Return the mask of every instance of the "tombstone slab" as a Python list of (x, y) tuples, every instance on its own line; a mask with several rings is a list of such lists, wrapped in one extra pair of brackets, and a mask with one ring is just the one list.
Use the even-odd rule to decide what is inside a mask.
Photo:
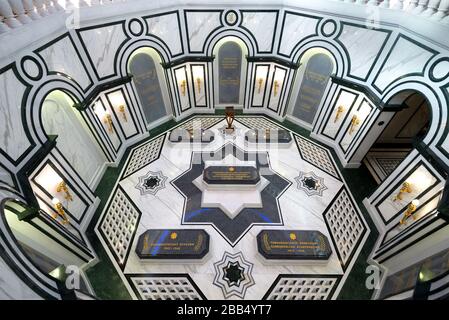
[(136, 254), (142, 259), (151, 259), (160, 260), (171, 259), (169, 260), (202, 259), (209, 251), (209, 244), (210, 238), (204, 229), (149, 229), (140, 236), (136, 248)]
[(318, 231), (300, 230), (262, 230), (257, 237), (257, 244), (259, 253), (267, 260), (328, 260), (332, 253), (332, 251), (327, 237)]

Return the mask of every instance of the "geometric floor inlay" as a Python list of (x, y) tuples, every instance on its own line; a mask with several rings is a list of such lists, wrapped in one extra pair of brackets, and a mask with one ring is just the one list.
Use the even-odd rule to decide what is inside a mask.
[(243, 299), (248, 288), (255, 284), (252, 274), (253, 264), (245, 260), (244, 255), (240, 252), (233, 254), (225, 252), (221, 260), (215, 263), (214, 262), (215, 273), (214, 284), (222, 289), (223, 295), (226, 299), (232, 296), (236, 296)]
[[(195, 116), (153, 138), (145, 141), (130, 150), (120, 175), (95, 227), (95, 232), (133, 299), (149, 300), (260, 299), (301, 300), (309, 299), (322, 300), (336, 298), (369, 233), (369, 228), (350, 192), (329, 150), (289, 130), (296, 142), (279, 148), (274, 144), (248, 144), (244, 136), (252, 129), (286, 129), (263, 116), (236, 116), (234, 134), (228, 134), (222, 130), (227, 125), (223, 116)], [(282, 258), (267, 259), (258, 249), (257, 236), (269, 230), (317, 231), (327, 237), (333, 254), (323, 261), (309, 261), (305, 263)], [(206, 166), (252, 166), (257, 172), (260, 180), (249, 186), (233, 187), (226, 193), (226, 188), (209, 186), (202, 178)], [(138, 241), (149, 230), (177, 231), (178, 237), (151, 243), (155, 248), (164, 248), (165, 255), (158, 258), (144, 259), (136, 252)], [(214, 134), (215, 139), (207, 143), (165, 143), (169, 132), (176, 128), (207, 129)], [(181, 257), (196, 243), (183, 232), (207, 232), (209, 252), (201, 257)], [(274, 245), (284, 251), (288, 237)]]
[(136, 186), (136, 189), (140, 190), (141, 195), (144, 195), (149, 194), (154, 195), (160, 190), (164, 189), (167, 178), (161, 171), (155, 172), (149, 171), (145, 176), (139, 177), (139, 182)]
[(319, 177), (317, 176), (312, 172), (307, 173), (300, 171), (299, 176), (295, 178), (297, 185), (298, 189), (300, 189), (304, 191), (308, 196), (319, 195), (317, 196), (321, 196), (323, 195), (323, 191), (327, 189), (327, 188), (324, 184), (324, 178)]
[[(290, 182), (275, 172), (270, 169), (269, 158), (266, 152), (255, 153), (251, 152), (246, 152), (237, 147), (233, 143), (228, 143), (218, 150), (213, 152), (201, 153), (193, 153), (192, 162), (190, 169), (171, 182), (186, 198), (182, 222), (184, 224), (193, 224), (197, 225), (206, 224), (213, 225), (222, 236), (234, 247), (248, 230), (255, 225), (282, 225), (282, 216), (278, 206), (278, 199), (289, 186)], [(206, 159), (222, 160), (231, 155), (241, 161), (249, 159), (254, 162), (262, 177), (268, 180), (269, 184), (260, 192), (263, 200), (263, 208), (243, 208), (235, 217), (231, 218), (220, 208), (202, 208), (201, 203), (202, 195), (202, 191), (195, 186), (193, 182), (197, 177), (201, 176), (204, 169)]]

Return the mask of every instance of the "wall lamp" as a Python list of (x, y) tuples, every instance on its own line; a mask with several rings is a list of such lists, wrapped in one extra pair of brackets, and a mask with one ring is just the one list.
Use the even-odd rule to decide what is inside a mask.
[(345, 109), (343, 105), (339, 105), (337, 109), (336, 114), (334, 119), (334, 123), (336, 123), (340, 118), (343, 113), (344, 113)]
[(402, 200), (403, 198), (403, 194), (406, 193), (410, 193), (413, 191), (412, 184), (409, 182), (405, 181), (400, 189), (394, 198), (393, 201)]
[(181, 80), (180, 84), (181, 92), (182, 96), (185, 96), (186, 94), (186, 89), (187, 83), (185, 79)]
[(124, 104), (120, 104), (118, 107), (118, 111), (122, 114), (123, 120), (126, 122), (128, 122), (125, 110), (125, 106)]
[(65, 193), (64, 198), (68, 201), (73, 201), (73, 198), (69, 191), (69, 190), (66, 183), (63, 181), (62, 181), (57, 184), (56, 190), (58, 193), (63, 192)]
[(357, 127), (360, 123), (360, 120), (357, 114), (354, 114), (351, 120), (351, 125), (349, 130), (349, 134), (351, 134), (355, 131)]
[[(407, 207), (407, 209), (400, 221), (400, 225), (404, 225), (407, 221), (413, 214), (417, 209), (420, 203), (420, 201), (416, 199), (415, 198), (412, 202), (411, 201)], [(413, 216), (413, 220), (417, 220), (416, 216)]]
[(274, 96), (277, 96), (280, 86), (280, 84), (278, 80), (275, 80), (274, 83)]
[(264, 82), (264, 79), (260, 77), (259, 79), (258, 77), (258, 94), (262, 93), (261, 92), (262, 86)]
[(59, 215), (62, 219), (62, 223), (64, 224), (68, 224), (69, 222), (69, 221), (66, 214), (62, 204), (58, 198), (53, 198), (52, 201), (53, 204), (57, 212), (58, 213), (53, 214), (52, 216), (56, 221)]

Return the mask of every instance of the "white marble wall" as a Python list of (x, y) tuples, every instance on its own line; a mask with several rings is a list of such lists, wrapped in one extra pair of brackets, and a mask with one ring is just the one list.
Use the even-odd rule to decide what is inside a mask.
[(87, 73), (69, 37), (65, 37), (50, 46), (39, 52), (39, 53), (45, 62), (50, 72), (60, 72), (69, 76), (74, 80), (85, 90), (91, 83)]
[(1, 166), (0, 167), (0, 183), (3, 182), (12, 186), (13, 185), (13, 181), (10, 173), (5, 169)]
[(186, 11), (186, 17), (188, 32), (188, 39), (191, 52), (198, 52), (203, 51), (203, 47), (207, 38), (212, 31), (217, 28), (221, 26), (220, 15), (220, 11), (200, 12), (190, 11)]
[(256, 40), (259, 52), (270, 52), (273, 44), (274, 37), (273, 37), (276, 26), (276, 22), (277, 12), (243, 12), (242, 15), (243, 16), (242, 27), (248, 29), (255, 38)]
[(89, 184), (96, 175), (106, 160), (104, 155), (89, 133), (88, 129), (78, 114), (77, 116), (78, 111), (74, 110), (69, 99), (62, 92), (54, 92), (48, 96), (43, 105), (42, 112), (42, 123), (47, 134), (51, 135), (58, 134), (57, 147), (84, 181)]
[(114, 60), (120, 46), (127, 38), (123, 30), (123, 23), (116, 24), (98, 28), (85, 30), (80, 32), (80, 36), (87, 49), (87, 51), (100, 78), (106, 77), (114, 74)]
[(10, 157), (15, 160), (21, 156), (27, 149), (30, 145), (22, 123), (21, 109), (23, 96), (26, 88), (16, 77), (12, 69), (0, 74), (0, 148)]
[(2, 258), (0, 258), (0, 300), (41, 300), (42, 298), (37, 294), (25, 283), (20, 279), (10, 267), (6, 264)]
[(182, 53), (183, 51), (180, 33), (178, 15), (175, 13), (172, 13), (163, 15), (149, 18), (145, 19), (148, 25), (148, 31), (150, 35), (153, 35), (161, 39), (170, 49), (172, 56), (178, 55)]
[(279, 53), (287, 55), (290, 55), (294, 47), (302, 40), (306, 38), (316, 34), (316, 30), (319, 20), (315, 18), (303, 16), (287, 13), (285, 17), (284, 27), (282, 31), (280, 43)]
[(428, 50), (427, 50), (403, 37), (400, 37), (383, 67), (380, 72), (374, 84), (376, 86), (383, 91), (393, 80), (412, 73), (421, 73), (429, 59), (435, 54)]
[(338, 39), (344, 46), (348, 53), (351, 64), (350, 67), (350, 73), (352, 76), (364, 79), (369, 75), (369, 71), (373, 66), (378, 56), (381, 52), (382, 47), (388, 38), (388, 34), (387, 32), (363, 28), (363, 26), (358, 27), (344, 24), (342, 28), (342, 32)]

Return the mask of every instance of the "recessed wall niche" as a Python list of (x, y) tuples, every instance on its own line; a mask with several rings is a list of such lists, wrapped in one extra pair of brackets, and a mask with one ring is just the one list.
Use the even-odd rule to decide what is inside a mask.
[(168, 112), (167, 104), (167, 85), (166, 87), (164, 72), (161, 65), (161, 59), (157, 51), (149, 47), (141, 47), (133, 52), (129, 59), (128, 66), (129, 73), (133, 75), (133, 79), (142, 107), (147, 125), (166, 116)]
[(225, 106), (228, 104), (232, 104), (236, 107), (243, 107), (243, 101), (245, 85), (247, 62), (245, 58), (248, 54), (248, 50), (244, 42), (239, 38), (232, 36), (221, 38), (214, 47), (213, 54), (217, 57), (214, 61), (214, 80), (216, 96), (215, 97), (215, 106)]
[(43, 103), (41, 113), (42, 124), (47, 135), (57, 135), (57, 148), (65, 159), (79, 175), (87, 185), (92, 186), (95, 180), (106, 160), (105, 156), (96, 142), (80, 113), (73, 106), (75, 102), (68, 94), (60, 90), (54, 90), (47, 95)]
[(312, 48), (305, 52), (300, 61), (301, 65), (296, 78), (296, 83), (298, 83), (298, 87), (296, 87), (293, 96), (297, 98), (293, 100), (292, 115), (303, 124), (308, 127), (311, 127), (313, 123), (331, 75), (335, 69), (335, 63), (333, 58), (327, 50), (319, 48)]

